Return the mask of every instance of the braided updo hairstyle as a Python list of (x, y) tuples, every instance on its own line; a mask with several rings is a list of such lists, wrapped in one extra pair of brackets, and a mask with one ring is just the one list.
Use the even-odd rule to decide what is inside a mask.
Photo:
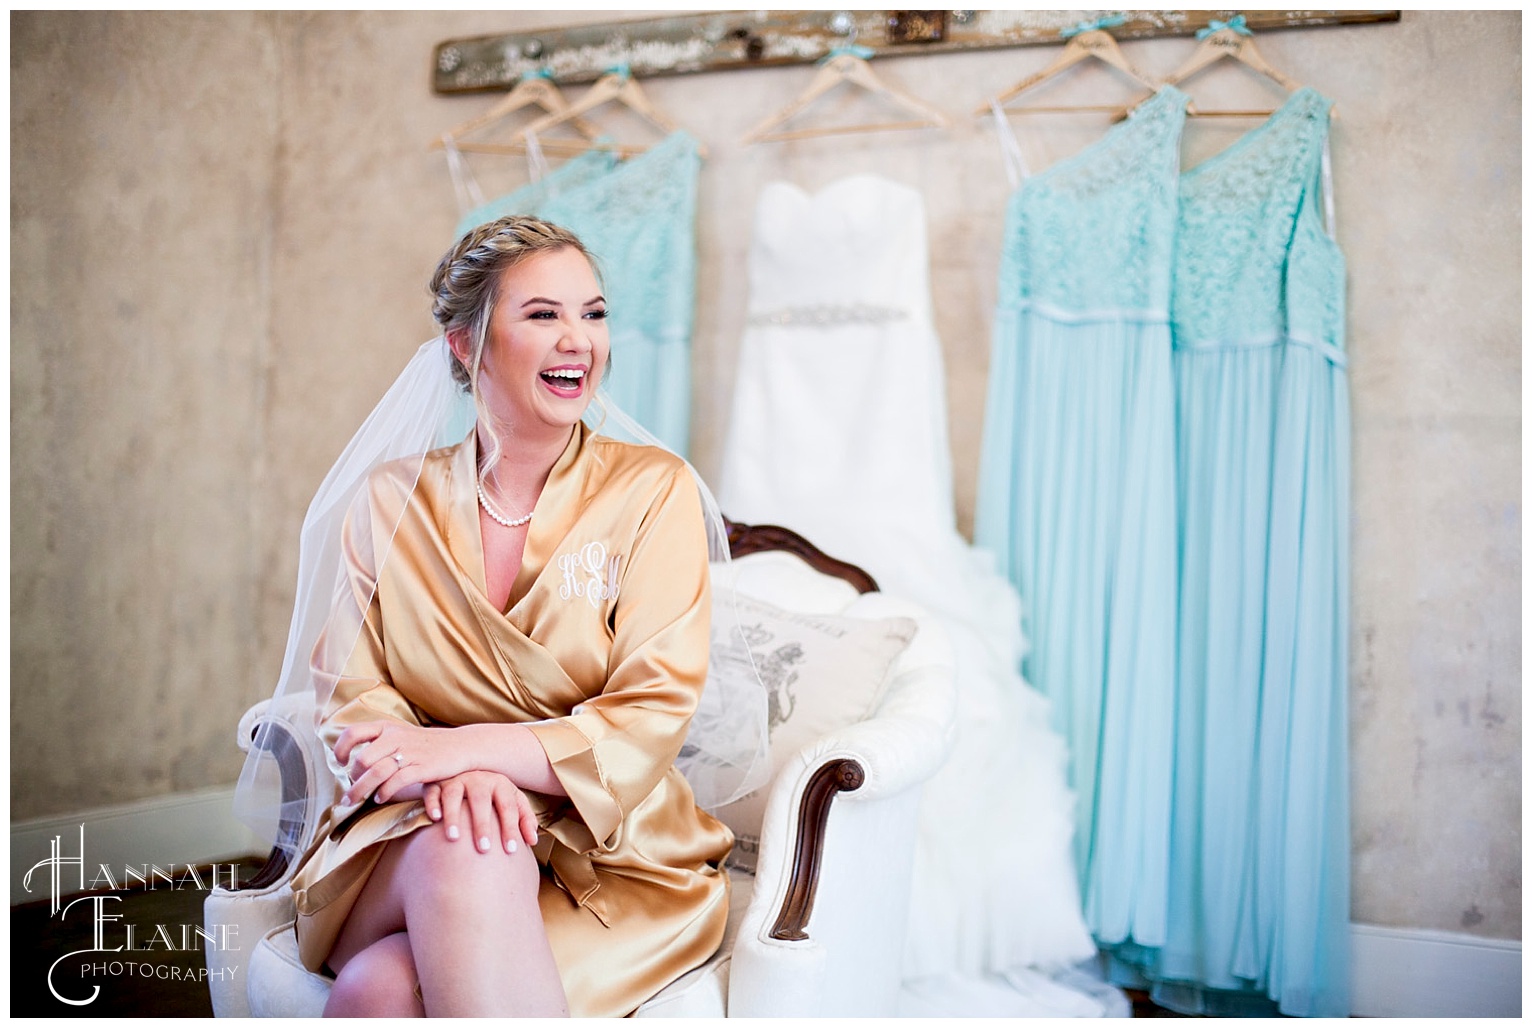
[(483, 473), (499, 459), (500, 442), (478, 390), (478, 378), (491, 316), (498, 298), (499, 283), (505, 271), (538, 255), (572, 247), (586, 257), (599, 281), (601, 272), (593, 255), (572, 232), (555, 224), (527, 215), (509, 215), (479, 226), (464, 234), (441, 259), (430, 281), (433, 318), (449, 338), (466, 336), (468, 344), (467, 364), (451, 352), (451, 372), (454, 380), (473, 397), (480, 423), (487, 426), (494, 441), (491, 452), (481, 456)]

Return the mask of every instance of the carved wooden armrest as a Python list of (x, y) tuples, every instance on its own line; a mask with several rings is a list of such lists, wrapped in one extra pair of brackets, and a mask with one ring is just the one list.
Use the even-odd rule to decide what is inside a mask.
[[(837, 794), (860, 789), (867, 775), (860, 762), (846, 757), (828, 762), (812, 773), (799, 806), (792, 867), (786, 893), (769, 935), (773, 939), (793, 941), (808, 939), (806, 928), (813, 909), (825, 843), (825, 831), (832, 802)], [(731, 554), (735, 559), (761, 551), (785, 551), (793, 554), (819, 572), (846, 581), (863, 594), (879, 591), (875, 578), (858, 566), (829, 556), (797, 532), (778, 525), (746, 525), (725, 518)]]
[[(280, 778), (281, 806), (282, 811), (305, 810), (307, 806), (309, 776), (302, 744), (279, 719), (259, 719), (251, 732), (251, 743), (255, 748), (271, 753), (277, 764)], [(279, 819), (278, 838), (262, 869), (249, 881), (243, 884), (242, 889), (264, 889), (282, 880), (288, 869), (290, 852), (297, 852), (302, 848), (306, 826), (304, 818), (284, 816)]]
[(854, 791), (865, 782), (865, 771), (855, 759), (843, 758), (829, 762), (817, 769), (809, 780), (799, 807), (797, 829), (792, 868), (786, 893), (770, 933), (770, 938), (791, 941), (808, 939), (806, 928), (813, 909), (825, 842), (826, 826), (832, 802), (838, 793)]

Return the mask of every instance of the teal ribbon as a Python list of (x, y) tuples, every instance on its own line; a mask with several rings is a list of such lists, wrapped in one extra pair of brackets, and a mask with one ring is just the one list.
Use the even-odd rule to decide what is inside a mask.
[(1241, 14), (1225, 22), (1214, 19), (1210, 21), (1207, 26), (1196, 33), (1196, 38), (1204, 39), (1213, 34), (1224, 29), (1229, 29), (1241, 35), (1252, 36), (1253, 32), (1247, 27), (1245, 16)]
[(1066, 39), (1085, 32), (1099, 30), (1124, 24), (1127, 20), (1126, 14), (1120, 14), (1107, 15), (1092, 21), (1082, 21), (1073, 26), (1060, 30), (1060, 36)]
[(865, 60), (869, 59), (874, 56), (875, 51), (868, 47), (857, 45), (840, 45), (831, 49), (818, 63), (823, 64), (828, 62), (839, 56), (855, 56)]
[(525, 71), (519, 77), (519, 81), (523, 81), (535, 78), (542, 78), (551, 81), (555, 80), (555, 74), (548, 68), (544, 67), (539, 69)]
[(631, 71), (629, 63), (624, 61), (612, 66), (607, 69), (607, 73), (617, 75), (625, 79), (631, 77)]

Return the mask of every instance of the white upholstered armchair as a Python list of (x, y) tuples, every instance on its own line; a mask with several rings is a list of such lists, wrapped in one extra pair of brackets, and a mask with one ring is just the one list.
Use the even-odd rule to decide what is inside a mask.
[[(734, 639), (750, 648), (772, 690), (772, 782), (760, 792), (718, 812), (740, 839), (728, 870), (734, 883), (725, 940), (713, 958), (652, 997), (636, 1013), (641, 1016), (890, 1016), (896, 1012), (921, 785), (943, 762), (952, 743), (955, 700), (952, 653), (940, 627), (913, 604), (882, 595), (863, 571), (827, 557), (796, 534), (774, 526), (731, 526), (732, 564), (715, 567), (714, 673), (720, 673), (720, 650)], [(278, 856), (250, 883), (236, 892), (217, 888), (205, 902), (207, 924), (239, 924), (240, 951), (209, 951), (213, 1007), (218, 1016), (316, 1016), (323, 1008), (331, 983), (298, 963), (289, 870)], [(311, 733), (286, 729), (313, 716), (312, 702), (296, 698), (281, 710), (263, 702), (247, 712), (238, 729), (241, 748), (248, 748), (260, 723), (269, 724), (264, 743), (283, 754), (283, 789), (290, 798), (306, 797), (304, 822), (284, 826), (303, 849), (320, 812), (335, 798), (335, 787)], [(734, 589), (738, 602), (719, 604)]]

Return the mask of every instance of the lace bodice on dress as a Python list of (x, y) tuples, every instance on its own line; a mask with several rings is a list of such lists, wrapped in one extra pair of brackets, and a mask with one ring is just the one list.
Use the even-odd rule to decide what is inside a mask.
[(1185, 173), (1181, 179), (1173, 313), (1177, 346), (1204, 346), (1218, 341), (1258, 345), (1285, 336), (1322, 347), (1334, 360), (1343, 361), (1339, 348), (1343, 337), (1344, 257), (1325, 231), (1321, 217), (1320, 170), (1331, 102), (1307, 86), (1293, 93), (1269, 121), (1217, 155)]
[(1132, 312), (1166, 315), (1169, 307), (1171, 252), (1174, 242), (1179, 139), (1185, 116), (1186, 94), (1165, 86), (1128, 119), (1082, 153), (1027, 179), (1008, 204), (999, 286), (1002, 305), (1039, 304), (1065, 313)]
[(689, 338), (693, 318), (696, 262), (694, 235), (697, 181), (701, 162), (696, 140), (684, 132), (676, 132), (649, 150), (619, 164), (575, 189), (563, 190), (543, 204), (537, 214), (574, 230), (598, 259), (613, 314), (613, 330), (634, 329), (655, 340), (680, 335)]

